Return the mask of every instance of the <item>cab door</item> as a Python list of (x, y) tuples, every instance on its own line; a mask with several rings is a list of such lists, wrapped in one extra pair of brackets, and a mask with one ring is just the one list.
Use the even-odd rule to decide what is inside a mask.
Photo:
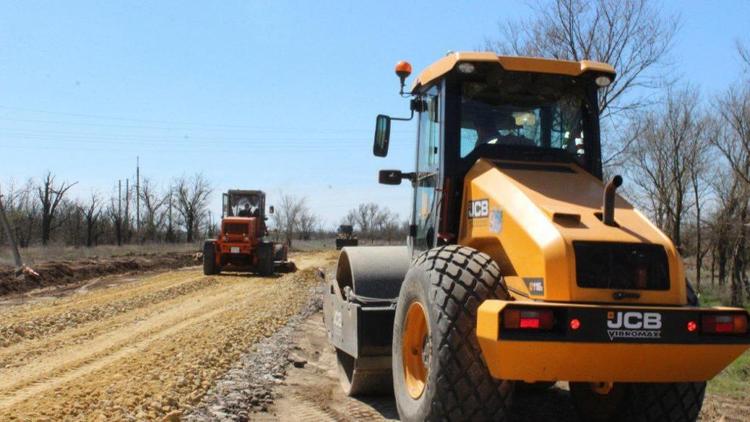
[(415, 252), (426, 250), (435, 246), (436, 232), (438, 225), (439, 191), (441, 160), (441, 101), (438, 87), (433, 86), (420, 98), (423, 102), (422, 110), (419, 114), (416, 168), (416, 175), (414, 185), (414, 207), (412, 211), (412, 224), (413, 248)]

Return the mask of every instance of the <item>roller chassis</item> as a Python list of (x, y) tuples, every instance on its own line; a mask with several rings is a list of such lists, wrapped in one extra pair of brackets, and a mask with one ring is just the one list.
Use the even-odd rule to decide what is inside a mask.
[[(701, 308), (687, 283), (681, 257), (671, 240), (615, 191), (624, 182), (618, 175), (605, 184), (602, 172), (597, 90), (614, 80), (615, 70), (607, 64), (588, 61), (574, 62), (469, 52), (448, 54), (420, 74), (411, 91), (412, 118), (418, 112), (416, 171), (380, 170), (379, 183), (395, 185), (409, 179), (414, 190), (407, 246), (387, 252), (381, 247), (343, 248), (332, 280), (324, 297), (324, 317), (330, 343), (336, 348), (342, 387), (350, 395), (377, 393), (391, 386), (401, 420), (504, 420), (515, 384), (545, 386), (557, 380), (570, 381), (572, 402), (583, 420), (696, 420), (700, 411), (707, 382), (749, 347), (748, 311), (737, 308)], [(391, 120), (412, 120), (378, 115), (373, 154), (384, 158), (388, 152)], [(395, 68), (403, 87), (412, 65), (400, 61)], [(580, 114), (561, 110), (572, 103)]]

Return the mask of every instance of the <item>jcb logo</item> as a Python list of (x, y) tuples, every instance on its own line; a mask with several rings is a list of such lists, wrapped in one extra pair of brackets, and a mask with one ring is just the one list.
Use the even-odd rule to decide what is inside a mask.
[(480, 199), (482, 200), (469, 201), (468, 214), (468, 219), (486, 217), (489, 215), (489, 203), (487, 199)]
[(608, 318), (607, 325), (609, 329), (631, 329), (635, 330), (639, 329), (654, 330), (658, 330), (662, 328), (661, 314), (653, 312), (638, 312), (633, 311), (629, 312), (608, 312)]

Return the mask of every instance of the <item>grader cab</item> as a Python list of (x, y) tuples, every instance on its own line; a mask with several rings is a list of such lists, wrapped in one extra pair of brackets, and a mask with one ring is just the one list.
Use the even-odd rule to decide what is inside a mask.
[[(502, 420), (508, 415), (509, 397), (517, 384), (547, 385), (556, 381), (569, 381), (573, 403), (584, 420), (696, 420), (701, 407), (707, 382), (749, 347), (748, 314), (743, 308), (700, 308), (685, 275), (680, 255), (670, 239), (616, 192), (623, 178), (603, 181), (597, 94), (617, 76), (610, 65), (589, 61), (576, 62), (469, 52), (449, 54), (426, 68), (411, 86), (411, 118), (377, 117), (373, 154), (384, 158), (388, 153), (391, 121), (417, 119), (417, 154), (415, 171), (382, 170), (379, 182), (394, 185), (408, 179), (414, 190), (410, 231), (406, 246), (343, 248), (324, 304), (329, 340), (337, 351), (341, 384), (349, 395), (393, 391), (401, 420)], [(401, 61), (396, 68), (403, 89), (412, 66)]]

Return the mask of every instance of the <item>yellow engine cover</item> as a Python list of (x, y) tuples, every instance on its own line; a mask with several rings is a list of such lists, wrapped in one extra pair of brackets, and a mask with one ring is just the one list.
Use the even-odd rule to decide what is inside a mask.
[(687, 295), (684, 272), (680, 257), (670, 239), (622, 197), (617, 194), (615, 202), (615, 217), (618, 227), (606, 226), (597, 215), (601, 210), (604, 186), (602, 182), (573, 163), (532, 163), (480, 159), (467, 174), (464, 184), (464, 199), (458, 243), (472, 247), (489, 254), (499, 265), (512, 294), (518, 298), (562, 302), (587, 302), (612, 303), (615, 289), (583, 288), (577, 287), (575, 257), (573, 250), (573, 241), (596, 241), (626, 243), (643, 243), (663, 246), (668, 260), (669, 290), (639, 290), (637, 297), (620, 298), (617, 303), (685, 305)]

